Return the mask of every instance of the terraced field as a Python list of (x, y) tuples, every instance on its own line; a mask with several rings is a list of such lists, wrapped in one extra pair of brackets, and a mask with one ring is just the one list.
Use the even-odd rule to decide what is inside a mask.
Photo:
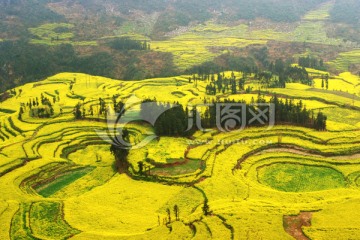
[[(249, 102), (258, 92), (209, 96), (205, 94), (206, 82), (190, 83), (187, 76), (137, 81), (121, 81), (75, 73), (62, 73), (37, 83), (21, 86), (22, 93), (1, 103), (0, 132), (0, 239), (229, 239), (292, 239), (295, 232), (311, 239), (350, 239), (360, 235), (360, 218), (357, 213), (360, 197), (360, 100), (358, 96), (352, 97), (351, 86), (359, 86), (358, 77), (347, 73), (331, 77), (329, 90), (320, 89), (317, 82), (313, 88), (296, 83), (288, 84), (287, 89), (270, 89), (264, 92), (267, 99), (275, 91), (280, 98), (288, 97), (306, 104), (309, 109), (326, 112), (328, 119), (328, 130), (323, 132), (295, 126), (276, 126), (269, 130), (262, 127), (247, 128), (240, 132), (223, 133), (213, 129), (207, 132), (196, 132), (192, 138), (157, 138), (143, 148), (131, 150), (128, 157), (130, 166), (128, 175), (115, 172), (114, 159), (110, 152), (110, 144), (104, 140), (109, 126), (103, 114), (99, 112), (98, 102), (101, 97), (111, 109), (113, 98), (126, 102), (133, 94), (140, 99), (155, 98), (159, 101), (177, 101), (185, 105), (201, 103), (205, 100), (232, 98)], [(54, 115), (50, 118), (34, 118), (29, 116), (27, 102), (31, 99), (40, 98), (41, 94), (48, 97), (55, 96)], [(128, 125), (132, 141), (140, 141), (142, 135), (152, 131), (150, 126), (133, 122)], [(86, 110), (85, 119), (75, 120), (72, 109), (80, 102)], [(332, 90), (340, 82), (349, 84), (349, 93), (345, 94)], [(144, 162), (147, 176), (139, 175), (138, 161)], [(24, 103), (25, 113), (18, 119), (20, 103)], [(295, 224), (302, 219), (303, 224)], [(175, 214), (175, 205), (179, 214)]]
[(29, 28), (29, 32), (32, 34), (33, 38), (30, 43), (37, 44), (55, 45), (66, 44), (72, 44), (77, 45), (88, 46), (92, 45), (93, 46), (97, 45), (97, 41), (77, 41), (75, 42), (71, 40), (74, 38), (74, 32), (71, 30), (74, 28), (74, 24), (63, 23), (50, 23), (44, 24), (39, 26), (35, 28)]

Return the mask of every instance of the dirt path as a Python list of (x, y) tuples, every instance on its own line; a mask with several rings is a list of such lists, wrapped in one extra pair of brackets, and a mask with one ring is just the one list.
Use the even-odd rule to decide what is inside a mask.
[(311, 222), (312, 214), (311, 212), (301, 212), (300, 214), (295, 216), (291, 215), (287, 216), (283, 216), (283, 225), (284, 229), (286, 232), (297, 240), (310, 240), (304, 233), (302, 229), (302, 227), (307, 227), (311, 226)]

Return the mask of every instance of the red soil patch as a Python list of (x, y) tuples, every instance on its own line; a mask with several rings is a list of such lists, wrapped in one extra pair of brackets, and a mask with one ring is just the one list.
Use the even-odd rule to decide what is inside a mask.
[(293, 237), (298, 240), (309, 240), (309, 239), (304, 233), (302, 229), (303, 226), (306, 227), (312, 226), (311, 225), (312, 212), (301, 212), (300, 214), (295, 216), (291, 215), (287, 216), (283, 216), (283, 225), (284, 229), (287, 233)]

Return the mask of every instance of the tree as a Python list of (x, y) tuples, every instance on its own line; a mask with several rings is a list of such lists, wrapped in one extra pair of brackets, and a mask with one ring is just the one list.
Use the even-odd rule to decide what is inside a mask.
[(176, 220), (177, 221), (179, 221), (179, 207), (176, 205), (174, 205), (174, 212)]
[(20, 107), (19, 111), (18, 118), (21, 122), (22, 119), (22, 115), (24, 112), (23, 107)]
[(143, 174), (143, 170), (144, 164), (142, 161), (139, 161), (138, 164), (139, 171), (138, 171), (141, 176)]
[(318, 112), (318, 114), (315, 120), (314, 124), (315, 126), (313, 127), (319, 131), (323, 131), (326, 130), (326, 124), (327, 118), (322, 112)]
[[(126, 146), (119, 141), (116, 141), (111, 145), (110, 150), (111, 152), (115, 157), (116, 162), (115, 165), (120, 173), (127, 171), (128, 165), (127, 157), (129, 153), (130, 149), (128, 146)], [(122, 128), (124, 129), (121, 129), (122, 135), (118, 137), (117, 138), (117, 139), (120, 138), (124, 141), (127, 142), (129, 142), (129, 132), (126, 128)]]
[(328, 91), (329, 83), (329, 75), (326, 75), (325, 78), (326, 84), (326, 88)]
[(166, 213), (167, 211), (168, 219), (168, 223), (171, 223), (171, 212), (169, 208), (167, 208)]
[(207, 199), (206, 201), (205, 199), (204, 204), (202, 209), (205, 216), (209, 214), (210, 207), (209, 207)]
[(81, 109), (80, 111), (81, 107), (81, 105), (79, 102), (75, 107), (73, 113), (75, 117), (75, 119), (81, 119), (83, 115), (82, 114)]

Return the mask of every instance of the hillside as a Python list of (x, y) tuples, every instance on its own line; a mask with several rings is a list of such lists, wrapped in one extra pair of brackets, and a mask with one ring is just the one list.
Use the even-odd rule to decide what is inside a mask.
[[(99, 112), (99, 98), (103, 99), (111, 110), (114, 100), (126, 102), (134, 95), (143, 99), (156, 97), (158, 101), (200, 104), (205, 96), (208, 102), (215, 97), (205, 94), (206, 81), (189, 82), (187, 75), (139, 81), (122, 81), (76, 73), (63, 73), (48, 78), (43, 81), (24, 85), (12, 90), (13, 96), (0, 104), (0, 182), (1, 186), (0, 207), (0, 238), (5, 239), (32, 238), (49, 239), (151, 239), (155, 238), (168, 239), (207, 238), (236, 239), (290, 239), (297, 234), (297, 240), (306, 235), (312, 239), (347, 239), (359, 234), (359, 218), (356, 214), (360, 197), (358, 177), (359, 171), (360, 100), (333, 90), (322, 90), (317, 83), (314, 88), (297, 83), (287, 85), (286, 89), (278, 88), (271, 89), (283, 99), (291, 98), (295, 103), (301, 101), (309, 110), (322, 111), (328, 115), (327, 131), (320, 132), (313, 129), (288, 125), (278, 125), (269, 130), (265, 127), (251, 127), (239, 132), (224, 133), (213, 129), (209, 132), (195, 132), (192, 138), (172, 137), (157, 138), (143, 148), (131, 150), (128, 157), (129, 165), (127, 174), (119, 174), (115, 171), (114, 162), (106, 136), (111, 133), (112, 123), (104, 121), (106, 114)], [(52, 107), (55, 114), (48, 119), (31, 116), (28, 102), (44, 98), (54, 99)], [(132, 141), (141, 140), (143, 134), (153, 131), (150, 126), (135, 122), (127, 125)], [(348, 72), (337, 76), (331, 76), (330, 85), (346, 84), (359, 87), (359, 79)], [(217, 100), (231, 98), (249, 102), (258, 95), (257, 91), (248, 93), (228, 94), (217, 93)], [(78, 103), (85, 112), (81, 119), (76, 120), (72, 111)], [(139, 160), (150, 170), (146, 175), (139, 173)], [(246, 87), (255, 84), (248, 80)], [(224, 75), (228, 77), (232, 74), (228, 72)], [(317, 71), (308, 69), (316, 75)], [(235, 73), (238, 78), (242, 73)], [(37, 109), (36, 104), (31, 109)]]
[[(229, 53), (243, 56), (245, 48), (256, 48), (260, 45), (267, 47), (273, 60), (282, 53), (282, 58), (295, 59), (300, 55), (308, 55), (325, 58), (329, 72), (336, 73), (344, 71), (360, 72), (360, 64), (356, 50), (359, 48), (358, 26), (345, 21), (343, 17), (339, 16), (338, 6), (341, 1), (308, 0), (299, 2), (278, 0), (239, 1), (229, 0), (220, 2), (216, 1), (168, 1), (164, 0), (150, 1), (106, 1), (94, 0), (90, 1), (2, 0), (0, 4), (0, 66), (0, 91), (4, 91), (21, 84), (44, 79), (48, 76), (65, 71), (78, 72), (128, 80), (168, 76), (182, 74), (192, 67), (214, 59), (221, 55)], [(109, 47), (114, 40), (125, 37), (134, 40), (147, 41), (151, 46), (145, 51), (131, 49), (124, 51)], [(356, 16), (356, 1), (349, 1), (343, 8), (346, 16)], [(303, 46), (293, 54), (293, 47), (287, 49), (289, 43)], [(233, 70), (226, 67), (224, 70)]]
[(359, 0), (222, 0), (0, 0), (0, 240), (37, 239), (102, 239), (106, 240), (139, 239), (207, 239), (256, 240), (293, 239), (300, 240), (357, 239), (360, 234), (360, 58)]

